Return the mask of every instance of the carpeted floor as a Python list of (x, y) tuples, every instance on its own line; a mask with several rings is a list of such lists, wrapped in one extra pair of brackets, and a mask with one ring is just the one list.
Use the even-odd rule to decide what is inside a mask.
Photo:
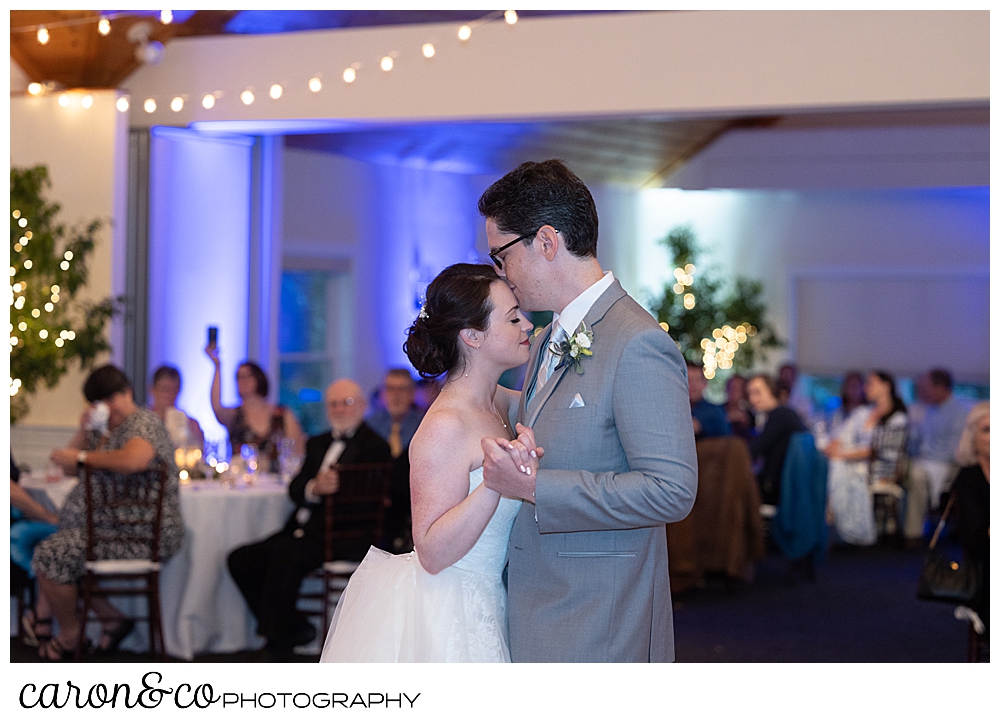
[[(674, 597), (677, 662), (963, 662), (966, 658), (967, 624), (955, 619), (950, 605), (920, 601), (914, 596), (923, 553), (886, 546), (834, 549), (816, 572), (815, 583), (798, 578), (793, 586), (787, 584), (785, 563), (773, 554), (759, 564), (756, 580), (751, 584), (728, 584), (723, 580), (710, 578), (705, 586)], [(262, 656), (253, 650), (231, 654), (198, 656), (195, 662), (262, 662)], [(10, 662), (38, 662), (36, 651), (12, 637)], [(124, 663), (150, 661), (150, 656), (123, 653), (88, 660)], [(295, 662), (313, 662), (317, 656), (297, 656)]]

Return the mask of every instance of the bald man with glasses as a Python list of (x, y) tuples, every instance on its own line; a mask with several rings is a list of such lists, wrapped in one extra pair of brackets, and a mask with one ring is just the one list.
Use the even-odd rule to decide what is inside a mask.
[[(359, 385), (351, 379), (340, 379), (329, 385), (325, 393), (325, 403), (331, 430), (308, 440), (302, 469), (289, 485), (289, 495), (297, 507), (280, 532), (259, 542), (238, 548), (229, 555), (228, 566), (233, 578), (258, 621), (258, 633), (267, 639), (266, 658), (275, 662), (291, 659), (293, 647), (308, 643), (315, 638), (316, 630), (296, 608), (299, 587), (306, 574), (323, 563), (324, 525), (321, 496), (335, 493), (339, 487), (339, 479), (332, 465), (383, 462), (392, 460), (389, 445), (363, 421), (366, 409), (365, 398)], [(366, 544), (363, 548), (337, 550), (338, 558), (361, 560), (368, 549)]]

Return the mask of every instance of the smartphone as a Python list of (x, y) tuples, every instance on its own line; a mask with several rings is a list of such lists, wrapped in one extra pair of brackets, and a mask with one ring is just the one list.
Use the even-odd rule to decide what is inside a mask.
[(208, 329), (208, 345), (218, 347), (218, 327), (210, 326)]

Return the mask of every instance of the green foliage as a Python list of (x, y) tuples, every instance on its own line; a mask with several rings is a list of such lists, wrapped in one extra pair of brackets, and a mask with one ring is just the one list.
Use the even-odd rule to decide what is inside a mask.
[(35, 392), (41, 383), (52, 389), (75, 360), (83, 368), (90, 366), (98, 354), (111, 350), (103, 332), (107, 322), (116, 312), (116, 301), (109, 298), (97, 303), (88, 303), (76, 298), (88, 281), (87, 262), (94, 248), (101, 221), (94, 219), (83, 228), (68, 230), (56, 219), (61, 206), (47, 200), (43, 192), (51, 185), (46, 167), (41, 165), (25, 169), (11, 168), (10, 275), (11, 401), (10, 411), (12, 424), (25, 415), (29, 407), (27, 396)]
[[(759, 360), (763, 350), (783, 346), (766, 316), (766, 305), (762, 300), (763, 286), (761, 282), (738, 276), (726, 284), (712, 268), (702, 268), (700, 264), (700, 249), (692, 229), (686, 225), (673, 228), (660, 243), (671, 252), (675, 269), (675, 283), (666, 283), (661, 297), (653, 302), (652, 309), (658, 320), (668, 325), (670, 333), (688, 360), (704, 361), (706, 356), (703, 340), (715, 340), (715, 335), (727, 327), (734, 330), (742, 324), (747, 331), (746, 340), (740, 343), (731, 360), (720, 364), (719, 368), (733, 373), (750, 371)], [(690, 294), (694, 299), (694, 306), (687, 309), (683, 300)], [(706, 377), (714, 376), (709, 362), (706, 366)]]

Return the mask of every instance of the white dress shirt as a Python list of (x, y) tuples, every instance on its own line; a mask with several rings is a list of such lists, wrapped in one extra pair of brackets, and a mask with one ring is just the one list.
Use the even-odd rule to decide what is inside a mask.
[(557, 358), (552, 352), (550, 345), (553, 341), (557, 343), (565, 339), (577, 329), (595, 302), (610, 286), (614, 281), (613, 273), (609, 270), (604, 273), (603, 277), (585, 290), (568, 304), (561, 313), (554, 313), (550, 342), (546, 346), (539, 364), (538, 373), (533, 394), (537, 394), (551, 375), (556, 365)]

